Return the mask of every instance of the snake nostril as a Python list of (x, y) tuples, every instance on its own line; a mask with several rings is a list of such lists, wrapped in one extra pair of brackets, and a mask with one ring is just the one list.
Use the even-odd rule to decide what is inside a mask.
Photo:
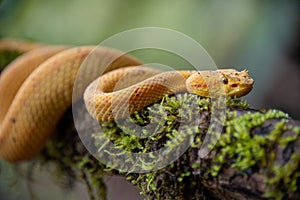
[(232, 84), (231, 87), (235, 87), (234, 88), (238, 86), (237, 84)]

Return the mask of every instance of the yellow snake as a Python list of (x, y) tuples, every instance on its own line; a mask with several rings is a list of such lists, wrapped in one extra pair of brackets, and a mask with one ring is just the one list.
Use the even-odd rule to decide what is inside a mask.
[[(140, 66), (141, 62), (131, 56), (115, 50), (102, 47), (96, 49), (92, 46), (67, 48), (62, 46), (48, 46), (17, 41), (18, 45), (13, 41), (13, 48), (10, 42), (0, 40), (0, 50), (13, 49), (25, 53), (9, 64), (1, 74), (0, 87), (1, 104), (0, 109), (0, 158), (13, 162), (29, 159), (36, 155), (43, 147), (47, 139), (66, 110), (72, 103), (72, 91), (80, 66), (92, 51), (97, 58), (93, 65), (86, 64), (85, 74), (81, 78), (79, 88), (86, 89), (83, 95), (87, 109), (92, 116), (99, 121), (107, 121), (124, 117), (132, 113), (160, 100), (164, 95), (186, 91), (206, 97), (212, 97), (220, 95), (243, 96), (252, 90), (253, 80), (245, 69), (241, 72), (231, 69), (212, 71), (177, 71), (163, 72), (144, 66)], [(99, 66), (103, 63), (107, 63), (107, 60), (114, 60), (105, 70)], [(104, 74), (95, 80), (95, 75)]]

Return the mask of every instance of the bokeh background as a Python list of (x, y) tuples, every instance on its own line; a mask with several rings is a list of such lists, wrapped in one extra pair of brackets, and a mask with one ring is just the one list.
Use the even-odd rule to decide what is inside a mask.
[[(255, 86), (253, 91), (245, 97), (254, 108), (261, 109), (276, 108), (288, 112), (294, 119), (300, 119), (300, 5), (300, 1), (281, 1), (277, 0), (271, 1), (254, 0), (250, 1), (230, 0), (226, 1), (216, 0), (192, 0), (188, 1), (172, 0), (159, 1), (119, 0), (103, 1), (105, 0), (1, 0), (0, 5), (0, 36), (22, 38), (51, 44), (95, 45), (115, 34), (133, 28), (152, 26), (174, 29), (189, 36), (198, 42), (204, 47), (219, 67), (230, 67), (238, 69), (248, 69), (251, 75), (255, 80)], [(14, 192), (23, 195), (24, 199), (36, 196), (45, 199), (50, 198), (81, 199), (85, 197), (76, 194), (83, 192), (80, 188), (77, 192), (69, 191), (67, 198), (63, 190), (53, 188), (47, 185), (53, 185), (45, 181), (38, 185), (41, 189), (35, 189), (33, 193), (27, 188), (29, 183), (24, 183), (10, 177), (19, 176), (9, 167), (12, 173), (6, 173), (2, 163), (0, 179), (0, 195), (8, 195)], [(111, 199), (118, 199), (118, 194), (122, 194), (122, 199), (127, 199), (125, 192), (132, 191), (123, 185), (119, 187), (115, 186), (120, 181), (110, 181), (115, 178), (108, 178), (112, 188), (120, 188), (111, 192)], [(26, 193), (19, 191), (18, 187), (23, 188)], [(128, 199), (137, 199), (138, 197), (132, 196)], [(136, 195), (134, 189), (131, 195)], [(17, 195), (11, 195), (13, 200)], [(41, 180), (49, 180), (45, 178)]]

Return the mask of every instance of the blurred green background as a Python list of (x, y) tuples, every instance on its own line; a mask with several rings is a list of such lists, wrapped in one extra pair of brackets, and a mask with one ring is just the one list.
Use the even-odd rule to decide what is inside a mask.
[(247, 68), (255, 80), (255, 86), (253, 91), (245, 97), (254, 108), (278, 108), (290, 113), (292, 117), (300, 119), (300, 61), (299, 57), (300, 47), (300, 1), (292, 1), (230, 0), (226, 1), (216, 0), (192, 0), (188, 1), (172, 0), (161, 1), (117, 0), (106, 1), (99, 0), (2, 0), (0, 4), (0, 36), (23, 38), (46, 43), (54, 44), (95, 45), (115, 34), (133, 28), (152, 26), (174, 29), (187, 35), (199, 42), (208, 52), (218, 66), (223, 67), (232, 67), (238, 69)]

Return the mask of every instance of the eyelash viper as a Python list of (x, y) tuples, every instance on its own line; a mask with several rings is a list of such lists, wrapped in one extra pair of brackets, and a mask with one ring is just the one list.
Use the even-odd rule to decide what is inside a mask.
[[(29, 159), (36, 155), (43, 147), (47, 139), (66, 110), (72, 103), (72, 91), (80, 66), (91, 52), (96, 53), (98, 65), (107, 60), (114, 60), (106, 70), (86, 65), (86, 71), (82, 77), (80, 88), (85, 91), (83, 95), (87, 109), (94, 118), (100, 121), (106, 121), (121, 118), (160, 100), (165, 94), (169, 94), (186, 91), (205, 97), (214, 97), (219, 95), (238, 96), (243, 96), (250, 92), (254, 82), (246, 70), (239, 72), (233, 69), (228, 69), (212, 71), (179, 71), (163, 72), (143, 66), (141, 62), (131, 56), (115, 50), (101, 47), (96, 49), (92, 46), (70, 48), (62, 46), (49, 46), (23, 42), (8, 42), (0, 39), (0, 50), (14, 49), (25, 53), (9, 64), (1, 74), (0, 87), (1, 104), (0, 109), (0, 158), (13, 162)], [(94, 80), (99, 73), (104, 75)]]

